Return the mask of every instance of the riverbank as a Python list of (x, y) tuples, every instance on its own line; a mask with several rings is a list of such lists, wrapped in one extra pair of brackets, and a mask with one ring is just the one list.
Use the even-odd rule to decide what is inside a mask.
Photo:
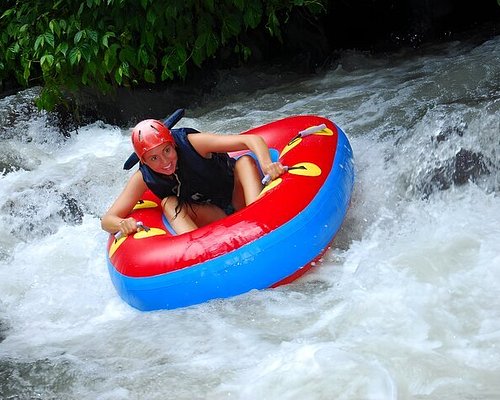
[[(126, 127), (145, 117), (161, 117), (178, 108), (192, 109), (239, 93), (254, 94), (271, 86), (284, 84), (319, 74), (332, 69), (338, 64), (342, 53), (347, 50), (391, 56), (396, 53), (424, 51), (429, 46), (439, 43), (467, 39), (478, 44), (500, 34), (500, 6), (493, 0), (477, 5), (472, 9), (448, 0), (440, 0), (430, 5), (425, 2), (404, 2), (390, 5), (367, 1), (352, 5), (332, 2), (326, 16), (318, 20), (313, 20), (301, 10), (292, 13), (283, 30), (283, 42), (255, 33), (250, 39), (252, 55), (244, 66), (229, 56), (207, 62), (202, 69), (192, 70), (187, 81), (164, 82), (132, 88), (119, 88), (113, 93), (103, 95), (91, 89), (85, 89), (71, 96), (78, 104), (71, 103), (68, 108), (60, 107), (52, 114), (63, 134), (67, 134), (76, 128), (97, 120)], [(12, 82), (6, 82), (0, 89), (0, 98), (17, 93), (21, 88)]]

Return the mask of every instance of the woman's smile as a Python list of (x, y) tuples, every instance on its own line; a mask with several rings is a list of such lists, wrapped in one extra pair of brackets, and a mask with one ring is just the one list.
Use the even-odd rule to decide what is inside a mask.
[(172, 144), (168, 143), (152, 149), (145, 153), (144, 158), (145, 163), (152, 169), (156, 172), (168, 175), (170, 175), (174, 173), (176, 169), (178, 159), (176, 150)]

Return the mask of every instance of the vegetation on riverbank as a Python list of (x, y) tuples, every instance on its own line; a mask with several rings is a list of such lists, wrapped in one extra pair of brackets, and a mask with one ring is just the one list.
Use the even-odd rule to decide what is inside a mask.
[(25, 87), (41, 84), (43, 89), (37, 101), (39, 108), (50, 110), (64, 102), (67, 97), (84, 87), (90, 87), (104, 93), (108, 93), (117, 87), (128, 87), (177, 79), (186, 79), (195, 68), (202, 68), (207, 61), (222, 54), (230, 55), (244, 61), (251, 55), (248, 33), (257, 32), (275, 40), (281, 40), (281, 28), (294, 8), (302, 8), (311, 16), (318, 16), (326, 11), (327, 0), (180, 0), (159, 1), (151, 0), (58, 0), (50, 2), (42, 0), (3, 0), (4, 11), (0, 17), (0, 82), (15, 81)]

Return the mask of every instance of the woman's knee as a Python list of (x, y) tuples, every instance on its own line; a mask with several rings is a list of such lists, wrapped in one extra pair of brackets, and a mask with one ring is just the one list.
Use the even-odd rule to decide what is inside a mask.
[(262, 189), (261, 173), (255, 160), (250, 156), (244, 156), (237, 160), (235, 167), (235, 186), (233, 192), (233, 205), (236, 210), (238, 210), (256, 200)]
[(235, 167), (248, 166), (254, 166), (256, 165), (256, 161), (255, 160), (252, 156), (248, 155), (243, 155), (236, 160)]
[(253, 174), (251, 175), (259, 174), (259, 168), (258, 168), (256, 160), (252, 157), (248, 155), (244, 155), (237, 160), (235, 164), (235, 174), (239, 176), (243, 174)]

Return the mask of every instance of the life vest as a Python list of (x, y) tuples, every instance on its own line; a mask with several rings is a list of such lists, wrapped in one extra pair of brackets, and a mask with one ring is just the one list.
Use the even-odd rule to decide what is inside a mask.
[(140, 163), (139, 169), (148, 188), (159, 198), (163, 198), (174, 195), (185, 201), (192, 203), (211, 203), (225, 210), (231, 204), (234, 182), (234, 168), (235, 160), (224, 153), (212, 153), (211, 158), (202, 157), (193, 147), (188, 139), (188, 134), (193, 134), (199, 132), (191, 128), (171, 129), (176, 145), (176, 150), (178, 157), (177, 168), (175, 174), (166, 175), (155, 172), (145, 164)]

